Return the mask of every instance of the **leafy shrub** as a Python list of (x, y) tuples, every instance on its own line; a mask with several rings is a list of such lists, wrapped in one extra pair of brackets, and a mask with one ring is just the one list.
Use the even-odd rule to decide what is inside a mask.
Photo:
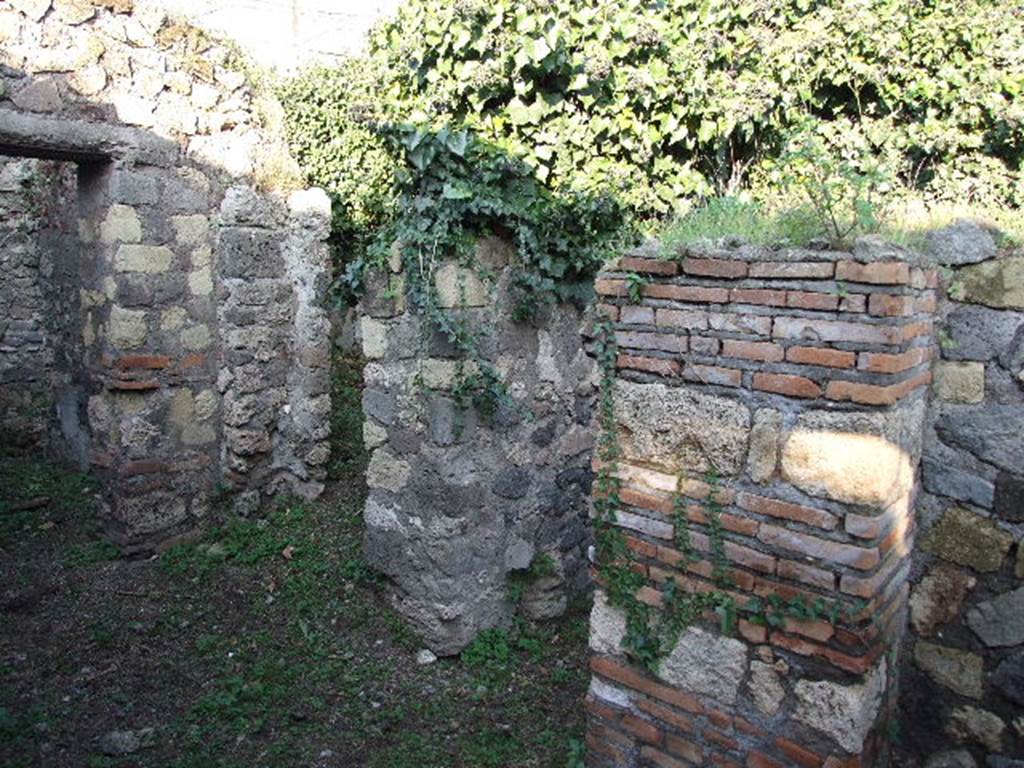
[(639, 223), (660, 220), (682, 201), (774, 183), (773, 168), (789, 129), (810, 117), (820, 140), (839, 158), (861, 157), (928, 198), (1017, 206), (1022, 203), (1020, 169), (1024, 146), (1024, 109), (1019, 98), (1024, 81), (1024, 10), (998, 0), (663, 0), (410, 0), (372, 35), (367, 55), (335, 69), (307, 73), (287, 86), (285, 99), (294, 147), (311, 180), (328, 188), (339, 200), (337, 229), (358, 240), (397, 210), (391, 171), (401, 155), (372, 126), (398, 122), (467, 129), (489, 145), (524, 164), (548, 190), (598, 197), (611, 193)]

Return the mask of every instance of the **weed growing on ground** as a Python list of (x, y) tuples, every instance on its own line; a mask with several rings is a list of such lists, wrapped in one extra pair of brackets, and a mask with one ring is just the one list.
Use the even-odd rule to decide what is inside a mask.
[(29, 530), (40, 525), (44, 519), (62, 519), (87, 515), (93, 505), (98, 486), (95, 479), (86, 474), (74, 471), (54, 462), (34, 456), (30, 457), (4, 458), (0, 463), (0, 545)]

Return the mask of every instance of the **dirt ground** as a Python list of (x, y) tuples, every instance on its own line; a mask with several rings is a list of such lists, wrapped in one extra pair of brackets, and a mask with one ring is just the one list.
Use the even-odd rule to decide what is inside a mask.
[(311, 766), (357, 768), (559, 767), (580, 765), (583, 722), (581, 699), (586, 687), (586, 607), (580, 604), (557, 624), (537, 627), (522, 623), (508, 630), (487, 632), (459, 658), (417, 664), (418, 643), (388, 606), (384, 588), (360, 560), (362, 488), (358, 477), (341, 478), (316, 504), (283, 503), (264, 516), (211, 527), (202, 540), (149, 559), (124, 560), (100, 537), (93, 510), (95, 488), (89, 479), (37, 460), (0, 458), (0, 766), (186, 768)]

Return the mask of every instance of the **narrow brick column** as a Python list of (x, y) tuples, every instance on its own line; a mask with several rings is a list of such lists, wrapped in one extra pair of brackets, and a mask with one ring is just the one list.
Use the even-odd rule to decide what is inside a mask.
[[(749, 246), (690, 254), (675, 262), (630, 256), (597, 281), (604, 311), (615, 321), (617, 341), (616, 416), (623, 459), (614, 470), (623, 483), (617, 520), (632, 553), (633, 567), (649, 578), (639, 597), (650, 605), (661, 606), (669, 579), (690, 594), (717, 589), (732, 596), (738, 609), (735, 632), (729, 636), (711, 614), (689, 626), (653, 673), (642, 668), (622, 646), (626, 619), (598, 590), (591, 624), (592, 684), (587, 700), (589, 766), (827, 766), (831, 768), (884, 765), (886, 758), (886, 721), (896, 683), (889, 658), (902, 630), (914, 526), (912, 512), (931, 357), (936, 275), (900, 250), (866, 239), (852, 251), (770, 251)], [(714, 516), (720, 519), (729, 579), (717, 586), (713, 580)], [(678, 533), (683, 509), (688, 523), (690, 553)], [(640, 283), (643, 297), (634, 302), (628, 289)], [(819, 607), (801, 618), (801, 608)]]

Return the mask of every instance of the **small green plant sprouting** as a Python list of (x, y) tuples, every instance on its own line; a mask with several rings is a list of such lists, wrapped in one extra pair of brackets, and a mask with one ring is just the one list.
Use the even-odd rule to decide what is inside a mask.
[(625, 276), (628, 296), (633, 303), (640, 303), (643, 297), (643, 291), (649, 285), (651, 281), (649, 277), (641, 275), (635, 272), (628, 272)]
[(784, 189), (804, 199), (822, 229), (834, 246), (844, 246), (855, 235), (879, 231), (881, 224), (879, 213), (879, 198), (889, 182), (879, 162), (867, 152), (853, 158), (827, 144), (813, 120), (798, 122), (788, 136), (785, 149), (776, 164), (778, 178)]
[(960, 345), (951, 335), (947, 328), (940, 328), (937, 335), (940, 348), (943, 352), (949, 352), (954, 350)]

